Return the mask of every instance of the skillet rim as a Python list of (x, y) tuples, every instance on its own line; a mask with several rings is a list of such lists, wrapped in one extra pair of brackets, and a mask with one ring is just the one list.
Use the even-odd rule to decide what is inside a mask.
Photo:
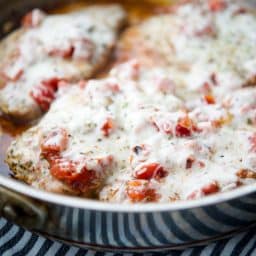
[(256, 184), (245, 185), (239, 188), (233, 190), (220, 193), (199, 199), (191, 201), (179, 201), (171, 203), (162, 203), (134, 204), (123, 204), (111, 203), (94, 200), (59, 194), (56, 194), (49, 192), (37, 189), (27, 184), (22, 183), (11, 178), (5, 177), (2, 175), (0, 175), (0, 186), (1, 186), (16, 193), (18, 193), (31, 199), (35, 199), (44, 203), (51, 203), (56, 205), (60, 205), (74, 208), (86, 210), (91, 210), (104, 212), (127, 213), (137, 213), (160, 212), (170, 212), (186, 210), (195, 208), (199, 208), (217, 204), (226, 203), (231, 200), (238, 199), (242, 197), (256, 192)]

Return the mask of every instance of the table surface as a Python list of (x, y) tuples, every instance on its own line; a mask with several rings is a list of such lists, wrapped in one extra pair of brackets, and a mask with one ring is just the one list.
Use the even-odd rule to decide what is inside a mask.
[[(76, 256), (143, 256), (142, 254), (136, 254), (128, 253), (124, 254), (116, 253), (107, 253), (91, 251), (91, 250), (80, 249), (76, 247), (71, 247), (67, 245), (59, 243), (31, 233), (5, 220), (0, 218), (0, 255), (5, 256)], [(232, 256), (256, 256), (256, 227), (246, 232), (239, 234), (232, 238), (213, 243), (207, 246), (188, 249), (184, 251), (174, 251), (162, 253), (144, 254), (144, 256), (154, 255), (186, 256)]]

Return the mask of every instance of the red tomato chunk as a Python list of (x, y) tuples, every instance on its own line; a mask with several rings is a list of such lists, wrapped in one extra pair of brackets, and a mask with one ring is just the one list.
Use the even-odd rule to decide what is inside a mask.
[(200, 189), (194, 191), (189, 195), (188, 195), (187, 199), (189, 200), (193, 200), (202, 196), (206, 196), (217, 193), (218, 191), (219, 193), (220, 188), (217, 182), (216, 183), (215, 181), (211, 183), (204, 186)]
[(133, 181), (128, 181), (126, 184), (126, 192), (129, 198), (132, 202), (156, 202), (159, 196), (154, 189), (149, 186), (150, 185), (149, 181), (141, 180), (131, 180)]
[(204, 99), (207, 104), (211, 105), (216, 103), (214, 96), (210, 94), (208, 94), (204, 96)]
[(60, 159), (55, 159), (52, 163), (50, 169), (52, 176), (64, 182), (69, 185), (75, 189), (80, 191), (83, 192), (88, 191), (86, 190), (91, 189), (97, 184), (94, 184), (94, 183), (96, 179), (96, 172), (92, 170), (88, 170), (85, 166), (80, 170), (78, 170), (79, 163), (74, 161), (63, 158), (58, 158)]
[(179, 137), (186, 137), (191, 136), (191, 130), (186, 127), (183, 126), (179, 124), (176, 126), (176, 136)]
[(190, 118), (186, 116), (186, 117), (180, 119), (177, 124), (175, 129), (175, 133), (177, 137), (188, 137), (192, 135), (192, 130), (196, 129), (195, 128), (195, 126)]
[(208, 195), (213, 194), (218, 192), (219, 190), (220, 189), (218, 184), (216, 183), (218, 182), (212, 182), (214, 183), (209, 183), (211, 184), (204, 186), (202, 189), (202, 193), (203, 191), (204, 195)]
[(152, 164), (147, 164), (142, 166), (137, 170), (135, 170), (134, 176), (136, 177), (134, 178), (140, 179), (149, 180), (153, 178), (158, 179), (160, 179), (166, 176), (167, 174), (167, 173), (161, 165), (157, 163), (150, 163)]
[(107, 119), (101, 128), (101, 132), (102, 131), (104, 136), (108, 137), (111, 133), (112, 132), (114, 127), (114, 123), (112, 118), (107, 118)]
[(59, 153), (63, 151), (67, 148), (68, 142), (68, 134), (66, 130), (61, 128), (59, 129), (57, 129), (48, 134), (41, 144), (41, 150), (43, 155), (46, 155), (54, 153)]
[(33, 89), (30, 93), (31, 96), (40, 107), (43, 111), (47, 111), (49, 108), (52, 102), (55, 98), (55, 94), (58, 88), (58, 85), (61, 80), (61, 79), (56, 78), (52, 78), (47, 80), (41, 81), (41, 83)]

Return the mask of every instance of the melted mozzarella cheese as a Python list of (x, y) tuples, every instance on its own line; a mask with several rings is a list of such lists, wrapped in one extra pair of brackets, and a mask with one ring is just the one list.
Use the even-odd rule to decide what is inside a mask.
[[(38, 125), (34, 128), (36, 139), (24, 136), (22, 140), (29, 140), (29, 148), (26, 154), (37, 166), (41, 166), (43, 172), (48, 173), (49, 166), (45, 164), (45, 160), (40, 158), (40, 141), (57, 128), (65, 129), (69, 135), (68, 147), (60, 154), (63, 158), (79, 162), (82, 168), (86, 157), (86, 166), (97, 172), (101, 172), (102, 168), (95, 159), (106, 159), (111, 155), (114, 163), (107, 173), (102, 185), (102, 189), (99, 195), (100, 200), (124, 202), (132, 202), (127, 195), (127, 182), (134, 180), (134, 171), (142, 166), (153, 163), (157, 163), (163, 167), (168, 175), (160, 180), (152, 179), (150, 185), (159, 195), (158, 201), (163, 202), (189, 199), (193, 194), (193, 198), (205, 196), (202, 192), (205, 187), (214, 182), (218, 184), (219, 191), (225, 191), (236, 187), (238, 183), (253, 183), (252, 179), (240, 180), (236, 173), (240, 170), (253, 170), (256, 163), (255, 154), (252, 150), (251, 138), (255, 136), (253, 130), (242, 128), (234, 129), (230, 122), (222, 124), (221, 127), (214, 127), (213, 121), (226, 118), (230, 110), (229, 106), (225, 108), (218, 104), (208, 105), (200, 109), (201, 100), (197, 101), (190, 111), (181, 100), (171, 93), (163, 92), (159, 86), (162, 80), (170, 79), (168, 70), (161, 70), (155, 69), (148, 71), (132, 61), (115, 68), (109, 77), (101, 80), (91, 80), (80, 85), (64, 86), (58, 93), (58, 97), (47, 114)], [(199, 130), (183, 137), (176, 133), (177, 126), (179, 120), (190, 117), (194, 124)], [(110, 117), (114, 124), (109, 135), (105, 135), (102, 130), (103, 124)], [(205, 122), (209, 122), (210, 129), (204, 129)], [(141, 148), (135, 155), (134, 151), (135, 146)], [(32, 148), (37, 154), (29, 154)], [(192, 159), (191, 163), (187, 162)]]
[[(90, 7), (78, 12), (59, 15), (47, 15), (41, 14), (40, 20), (38, 20), (39, 10), (32, 10), (32, 23), (29, 27), (25, 27), (20, 30), (20, 36), (16, 38), (17, 42), (9, 41), (15, 46), (15, 52), (6, 56), (5, 60), (2, 64), (2, 71), (6, 82), (3, 90), (0, 90), (0, 107), (5, 113), (13, 116), (19, 118), (20, 109), (25, 109), (22, 119), (26, 118), (34, 108), (39, 107), (45, 110), (40, 104), (43, 96), (39, 93), (40, 97), (32, 98), (31, 94), (37, 86), (49, 79), (57, 79), (71, 81), (82, 79), (90, 78), (96, 71), (106, 60), (116, 40), (117, 34), (125, 18), (125, 12), (120, 6), (116, 5), (103, 6)], [(31, 116), (28, 120), (37, 118), (39, 116)], [(16, 88), (19, 88), (19, 92), (16, 92)], [(5, 95), (10, 93), (10, 97)]]
[[(107, 78), (99, 80), (91, 80), (77, 84), (63, 87), (58, 92), (58, 97), (40, 123), (17, 140), (27, 148), (16, 146), (15, 151), (31, 161), (44, 173), (50, 176), (49, 165), (42, 157), (40, 146), (42, 139), (57, 128), (65, 129), (68, 135), (68, 146), (58, 156), (79, 163), (78, 172), (81, 172), (84, 165), (98, 173), (102, 172), (102, 167), (97, 160), (102, 159), (106, 166), (110, 156), (113, 161), (111, 168), (106, 168), (98, 196), (100, 200), (123, 203), (146, 202), (150, 201), (167, 202), (200, 198), (208, 195), (233, 189), (241, 185), (255, 183), (256, 173), (256, 138), (255, 127), (256, 121), (255, 88), (242, 88), (255, 73), (255, 17), (251, 12), (235, 15), (239, 5), (230, 1), (227, 9), (216, 13), (210, 12), (204, 0), (180, 6), (175, 14), (156, 17), (151, 19), (142, 25), (141, 29), (149, 39), (147, 43), (161, 51), (168, 64), (163, 67), (147, 66), (143, 60), (133, 60), (116, 67), (110, 73)], [(36, 180), (32, 185), (41, 187)], [(165, 26), (174, 23), (173, 27)], [(104, 125), (110, 120), (110, 124)]]
[[(244, 8), (245, 12), (239, 13), (244, 4), (239, 1), (234, 1), (226, 0), (227, 4), (227, 8), (222, 11), (216, 12), (211, 12), (208, 7), (208, 1), (192, 1), (179, 7), (174, 13), (156, 16), (144, 22), (143, 24), (131, 29), (131, 34), (127, 33), (127, 38), (124, 35), (124, 45), (128, 39), (128, 45), (124, 48), (124, 52), (129, 48), (131, 52), (137, 48), (142, 50), (138, 50), (138, 55), (147, 66), (148, 58), (153, 66), (160, 65), (169, 66), (176, 81), (187, 89), (180, 91), (180, 96), (187, 99), (191, 97), (192, 92), (201, 91), (203, 86), (208, 83), (211, 90), (218, 95), (222, 95), (231, 90), (240, 88), (255, 77), (256, 63), (256, 51), (255, 47), (256, 39), (256, 17), (254, 12), (248, 8)], [(135, 42), (131, 43), (128, 38), (132, 36)], [(212, 79), (213, 74), (215, 77), (214, 85)], [(152, 59), (153, 53), (156, 56)]]

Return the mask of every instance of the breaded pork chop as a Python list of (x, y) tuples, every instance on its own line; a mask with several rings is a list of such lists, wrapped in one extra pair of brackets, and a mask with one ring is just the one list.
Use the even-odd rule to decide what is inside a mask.
[(1, 43), (0, 48), (2, 58), (0, 86), (4, 88), (0, 91), (0, 108), (3, 113), (14, 120), (23, 122), (32, 120), (40, 116), (43, 112), (47, 111), (53, 99), (61, 81), (71, 81), (90, 78), (107, 60), (110, 52), (115, 43), (119, 30), (124, 23), (126, 15), (123, 9), (117, 5), (98, 5), (76, 12), (60, 15), (47, 15), (39, 10), (34, 10), (23, 18), (23, 27), (12, 34)]
[(172, 68), (172, 73), (180, 77), (179, 82), (192, 91), (206, 91), (221, 94), (225, 94), (229, 90), (240, 88), (244, 86), (256, 84), (256, 15), (255, 10), (245, 5), (246, 1), (222, 0), (191, 0), (177, 6), (169, 9), (169, 12), (155, 16), (138, 25), (132, 27), (127, 30), (122, 38), (118, 48), (118, 55), (119, 61), (135, 58), (140, 59), (146, 66), (168, 66)]
[[(256, 178), (256, 143), (255, 124), (244, 119), (242, 110), (249, 105), (252, 109), (250, 117), (255, 114), (254, 102), (255, 96), (245, 88), (237, 95), (233, 95), (222, 104), (215, 103), (208, 98), (206, 102), (202, 102), (191, 109), (187, 109), (182, 101), (177, 98), (168, 70), (158, 69), (146, 69), (137, 62), (132, 61), (117, 67), (111, 71), (109, 77), (99, 80), (90, 80), (73, 86), (64, 84), (58, 93), (59, 95), (48, 112), (37, 125), (24, 133), (12, 143), (7, 153), (7, 162), (17, 178), (22, 180), (35, 187), (49, 191), (88, 197), (95, 197), (101, 200), (122, 203), (155, 202), (166, 202), (199, 198), (219, 192), (233, 189), (241, 185), (254, 183)], [(233, 116), (235, 122), (239, 119), (239, 126), (232, 122)]]
[[(125, 168), (129, 162), (129, 152), (131, 148), (141, 134), (139, 131), (145, 130), (145, 136), (148, 136), (146, 131), (155, 131), (152, 118), (156, 115), (159, 108), (165, 111), (176, 111), (183, 108), (181, 101), (171, 94), (165, 94), (172, 88), (168, 84), (161, 89), (161, 81), (167, 79), (166, 75), (158, 71), (140, 72), (136, 63), (132, 62), (112, 71), (110, 77), (100, 80), (90, 80), (86, 82), (82, 82), (78, 85), (62, 87), (58, 96), (51, 106), (48, 112), (37, 125), (24, 133), (12, 143), (7, 153), (7, 162), (17, 178), (35, 187), (54, 192), (79, 195), (89, 197), (96, 195), (103, 186), (107, 177), (118, 170)], [(133, 116), (137, 111), (137, 117)], [(148, 126), (148, 122), (153, 124)]]

